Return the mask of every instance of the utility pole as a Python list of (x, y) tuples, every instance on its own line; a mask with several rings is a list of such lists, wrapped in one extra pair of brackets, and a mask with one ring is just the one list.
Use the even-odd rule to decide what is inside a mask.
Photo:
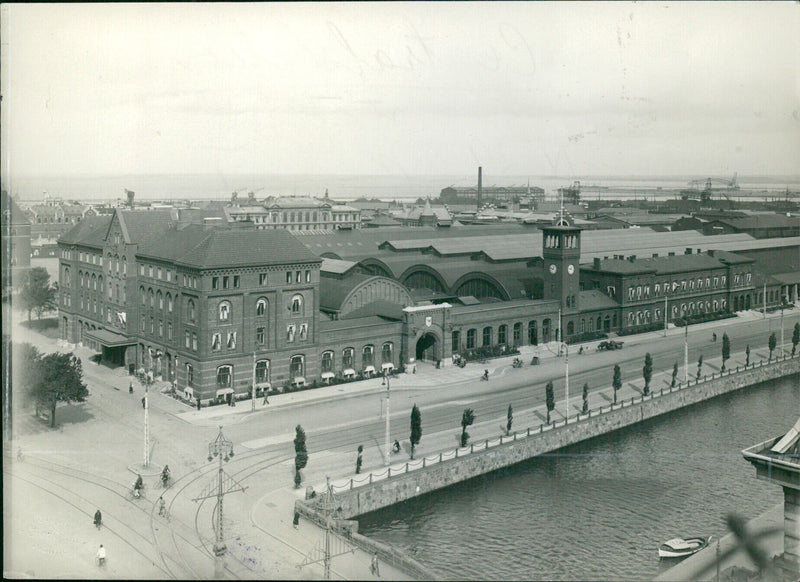
[(143, 467), (149, 467), (149, 425), (148, 412), (149, 408), (148, 397), (148, 383), (145, 381), (145, 395), (143, 400), (144, 402), (144, 448)]
[(762, 318), (766, 319), (766, 305), (767, 301), (766, 284), (766, 277), (763, 286), (763, 301), (762, 314)]
[(388, 466), (390, 463), (391, 448), (390, 441), (390, 380), (385, 369), (384, 371), (382, 385), (386, 385), (386, 424), (385, 433), (386, 455), (386, 465)]
[(665, 293), (664, 317), (664, 336), (665, 338), (667, 334), (668, 324), (668, 298)]
[(685, 328), (684, 351), (684, 383), (688, 385), (688, 321), (684, 320)]
[(568, 360), (569, 354), (568, 345), (565, 343), (563, 343), (564, 349), (566, 350), (565, 365), (565, 425), (569, 415), (569, 373)]
[(251, 395), (251, 412), (255, 412), (256, 390), (256, 353), (254, 350), (253, 357), (253, 370), (252, 374)]
[(220, 426), (218, 435), (214, 441), (209, 444), (208, 462), (211, 462), (216, 456), (219, 462), (217, 478), (207, 485), (198, 497), (193, 499), (195, 502), (216, 497), (217, 501), (216, 516), (216, 533), (215, 542), (213, 547), (215, 559), (215, 578), (222, 578), (224, 575), (226, 546), (224, 542), (223, 525), (223, 498), (225, 494), (246, 489), (223, 471), (223, 459), (226, 463), (234, 456), (233, 443), (225, 438), (222, 432), (222, 426)]
[(781, 302), (780, 307), (781, 311), (780, 328), (780, 354), (783, 355), (784, 351), (784, 327), (783, 316), (784, 314), (783, 299), (784, 298), (780, 297)]

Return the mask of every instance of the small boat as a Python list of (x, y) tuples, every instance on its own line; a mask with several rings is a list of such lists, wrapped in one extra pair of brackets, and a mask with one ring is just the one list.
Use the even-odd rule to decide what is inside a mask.
[(706, 537), (672, 538), (658, 547), (658, 553), (660, 558), (668, 558), (685, 557), (693, 554), (706, 547), (711, 539), (711, 536)]

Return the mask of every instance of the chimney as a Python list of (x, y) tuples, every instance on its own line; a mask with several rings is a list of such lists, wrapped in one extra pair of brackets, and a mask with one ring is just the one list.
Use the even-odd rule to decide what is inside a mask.
[(685, 250), (685, 255), (691, 255), (692, 253), (692, 249), (691, 247), (687, 247)]
[(593, 262), (593, 266), (595, 270), (600, 270), (601, 268), (601, 259), (599, 258), (594, 258)]
[(134, 206), (134, 200), (135, 192), (126, 189), (125, 192), (127, 196), (128, 202), (128, 204), (132, 210)]
[(478, 167), (478, 182), (477, 203), (477, 207), (479, 211), (482, 203), (482, 167)]

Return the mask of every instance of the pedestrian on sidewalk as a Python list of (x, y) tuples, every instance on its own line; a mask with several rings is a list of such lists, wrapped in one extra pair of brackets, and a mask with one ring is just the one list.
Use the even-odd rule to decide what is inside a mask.
[(268, 395), (268, 391), (266, 389), (264, 393), (263, 405), (269, 405)]
[(371, 565), (370, 569), (372, 574), (378, 577), (380, 577), (379, 568), (379, 564), (378, 557), (377, 553), (374, 553), (372, 557)]
[(142, 397), (141, 402), (143, 409), (145, 408), (146, 398), (147, 397)]
[(96, 557), (99, 566), (101, 566), (101, 567), (105, 565), (106, 555), (106, 551), (103, 545), (101, 544), (97, 552)]
[(133, 394), (133, 388), (132, 383), (133, 382), (129, 383), (129, 394)]
[(293, 523), (293, 527), (298, 530), (300, 515), (298, 511), (294, 511)]

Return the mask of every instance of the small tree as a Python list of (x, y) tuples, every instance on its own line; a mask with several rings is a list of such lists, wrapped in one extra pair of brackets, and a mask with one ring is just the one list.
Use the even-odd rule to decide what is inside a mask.
[(696, 375), (696, 379), (699, 380), (701, 376), (701, 371), (703, 360), (703, 358), (702, 353), (699, 357), (698, 362), (697, 372)]
[(363, 451), (363, 445), (359, 445), (357, 450), (356, 473), (356, 474), (360, 474), (363, 461), (362, 455)]
[(727, 334), (728, 333), (724, 333), (722, 339), (722, 362), (721, 371), (724, 372), (726, 368), (726, 362), (730, 357), (730, 340)]
[(619, 365), (615, 365), (614, 367), (612, 384), (613, 390), (613, 398), (615, 405), (617, 402), (617, 391), (622, 387), (621, 372)]
[(296, 454), (295, 461), (295, 466), (296, 472), (294, 482), (295, 480), (295, 487), (299, 488), (302, 478), (300, 472), (307, 465), (308, 457), (306, 442), (306, 435), (302, 427), (298, 424), (296, 427), (296, 435), (294, 441), (294, 445)]
[(673, 367), (671, 383), (671, 387), (675, 387), (676, 383), (676, 379), (678, 374), (678, 363), (676, 360)]
[(768, 343), (769, 351), (769, 360), (771, 361), (772, 356), (777, 344), (776, 334), (773, 332), (769, 337)]
[(653, 365), (651, 354), (648, 352), (645, 357), (645, 362), (643, 368), (644, 389), (643, 391), (644, 395), (649, 395), (649, 387), (651, 379), (652, 379)]
[(27, 311), (28, 321), (30, 321), (32, 311), (36, 311), (38, 319), (46, 311), (51, 310), (56, 308), (57, 284), (50, 284), (50, 275), (44, 267), (34, 267), (25, 274), (18, 298), (19, 303), (22, 309)]
[(589, 390), (588, 383), (585, 383), (583, 387), (583, 398), (582, 413), (586, 414), (587, 413), (589, 409), (588, 402), (588, 394)]
[(89, 393), (86, 385), (82, 380), (82, 361), (72, 353), (53, 353), (37, 356), (36, 349), (25, 349), (28, 358), (35, 358), (24, 364), (24, 373), (27, 378), (28, 395), (35, 402), (37, 414), (41, 408), (47, 407), (50, 412), (50, 426), (55, 428), (55, 419), (57, 402), (83, 402)]
[(748, 343), (746, 346), (746, 358), (745, 367), (748, 367), (750, 364), (750, 348)]
[(507, 415), (506, 434), (510, 434), (513, 421), (513, 411), (512, 406), (510, 403), (507, 410)]
[(410, 433), (411, 455), (412, 461), (414, 457), (415, 446), (420, 442), (422, 434), (421, 421), (421, 414), (418, 406), (414, 404), (411, 412), (410, 423)]
[(795, 355), (797, 346), (800, 341), (800, 322), (796, 322), (793, 329), (792, 340), (792, 345), (793, 345), (791, 354), (793, 358)]
[(549, 381), (546, 386), (546, 398), (547, 420), (547, 424), (550, 424), (550, 416), (555, 407), (554, 389), (552, 381)]
[(467, 408), (463, 411), (461, 423), (462, 428), (461, 439), (461, 446), (465, 447), (469, 439), (469, 435), (466, 430), (466, 428), (474, 423), (475, 416), (472, 408)]

